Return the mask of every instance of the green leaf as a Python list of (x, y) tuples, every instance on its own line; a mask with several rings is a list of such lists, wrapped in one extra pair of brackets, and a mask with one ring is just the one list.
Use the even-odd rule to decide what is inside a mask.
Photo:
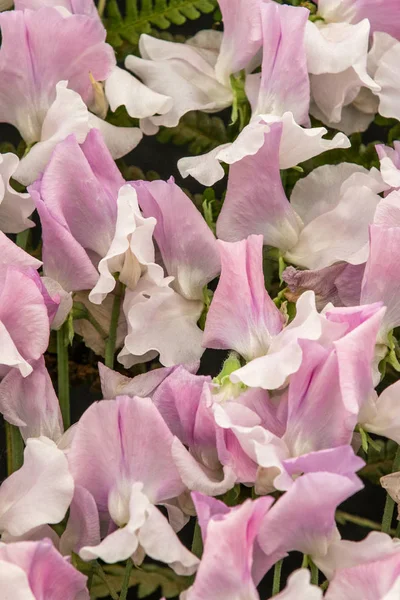
[[(108, 0), (107, 7), (107, 15), (103, 20), (108, 33), (107, 40), (112, 46), (118, 50), (118, 58), (121, 59), (129, 53), (136, 53), (141, 33), (153, 34), (158, 30), (166, 30), (172, 25), (182, 26), (187, 20), (196, 20), (203, 14), (213, 13), (217, 5), (217, 0), (125, 0), (125, 16), (121, 14), (116, 0)], [(129, 44), (128, 48), (123, 48), (125, 41)]]
[[(145, 564), (139, 568), (133, 569), (130, 579), (129, 587), (138, 586), (137, 595), (138, 598), (144, 598), (152, 594), (160, 588), (161, 596), (168, 598), (172, 598), (178, 595), (192, 584), (192, 578), (176, 575), (171, 569), (151, 564)], [(125, 565), (102, 565), (103, 571), (108, 582), (115, 591), (120, 592), (125, 572)], [(109, 596), (109, 590), (106, 584), (96, 575), (94, 575), (91, 591), (91, 599), (95, 600), (99, 598), (104, 598)]]
[(229, 142), (228, 136), (225, 124), (219, 117), (213, 116), (198, 111), (194, 111), (188, 113), (182, 117), (178, 125), (172, 128), (162, 128), (156, 139), (162, 143), (172, 143), (179, 146), (187, 145), (189, 153), (196, 155), (207, 152), (222, 144)]

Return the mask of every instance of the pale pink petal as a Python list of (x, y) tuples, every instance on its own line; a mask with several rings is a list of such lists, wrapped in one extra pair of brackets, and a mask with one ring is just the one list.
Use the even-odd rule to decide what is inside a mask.
[(28, 228), (33, 227), (34, 223), (28, 218), (32, 213), (34, 209), (34, 205), (29, 194), (16, 192), (11, 186), (9, 181), (17, 169), (19, 162), (18, 157), (10, 153), (0, 155), (0, 230), (6, 233), (18, 233), (23, 231)]
[(138, 536), (139, 542), (141, 546), (145, 551), (147, 555), (154, 559), (167, 564), (179, 575), (192, 575), (196, 570), (200, 560), (195, 556), (182, 544), (165, 517), (155, 506), (149, 506), (147, 519), (140, 529)]
[(98, 267), (100, 275), (98, 282), (89, 295), (89, 300), (96, 304), (100, 304), (108, 294), (114, 290), (116, 283), (114, 275), (119, 272), (119, 278), (129, 289), (134, 290), (142, 273), (147, 273), (147, 277), (157, 283), (163, 279), (163, 269), (154, 263), (155, 259), (155, 252), (153, 238), (153, 232), (157, 221), (153, 218), (144, 218), (139, 208), (135, 189), (127, 183), (119, 190), (117, 202), (117, 215), (114, 236), (105, 255), (100, 261)]
[(355, 594), (364, 600), (395, 600), (399, 593), (400, 575), (400, 552), (372, 562), (338, 570), (334, 575), (330, 583), (326, 596), (326, 600), (345, 600)]
[(27, 575), (21, 568), (16, 565), (11, 564), (0, 559), (0, 577), (3, 587), (7, 592), (8, 597), (14, 600), (35, 600), (30, 587)]
[(15, 0), (14, 5), (16, 10), (23, 10), (27, 9), (32, 10), (38, 10), (44, 6), (55, 7), (62, 7), (74, 14), (80, 14), (87, 15), (93, 18), (98, 18), (98, 13), (93, 0)]
[(377, 93), (380, 101), (379, 106), (379, 113), (383, 116), (396, 119), (400, 118), (400, 112), (396, 98), (399, 92), (398, 67), (400, 56), (400, 42), (398, 42), (389, 49), (382, 56), (375, 74), (375, 82), (381, 87), (381, 91)]
[(189, 300), (199, 300), (203, 298), (203, 287), (220, 273), (220, 262), (218, 250), (214, 235), (193, 203), (171, 178), (168, 182), (158, 181), (132, 183), (138, 193), (138, 201), (145, 217), (157, 219), (154, 234), (167, 274), (175, 277), (172, 286), (175, 290)]
[(263, 36), (261, 18), (261, 0), (250, 0), (246, 2), (242, 0), (221, 0), (219, 5), (223, 18), (224, 32), (219, 56), (215, 69), (218, 79), (224, 84), (229, 85), (229, 79), (230, 75), (238, 72), (247, 67), (262, 46), (262, 40)]
[(309, 13), (303, 8), (284, 6), (272, 2), (260, 4), (263, 33), (263, 56), (260, 87), (257, 105), (254, 111), (255, 114), (272, 114), (281, 116), (288, 111), (292, 112), (296, 123), (307, 125), (309, 121), (310, 86), (307, 69), (305, 47), (305, 29)]
[[(156, 408), (150, 399), (134, 398), (123, 396), (115, 401), (102, 401), (91, 406), (79, 421), (68, 456), (71, 472), (77, 485), (85, 487), (94, 497), (100, 513), (108, 510), (109, 494), (114, 487), (126, 481), (131, 483), (140, 482), (144, 483), (144, 492), (152, 502), (160, 502), (179, 495), (184, 489), (170, 453), (173, 436)], [(147, 435), (150, 427), (153, 436)], [(113, 469), (108, 468), (110, 464), (114, 465)]]
[(217, 233), (220, 238), (229, 241), (235, 241), (245, 238), (251, 234), (263, 234), (265, 244), (285, 250), (296, 244), (299, 232), (299, 222), (287, 199), (282, 186), (279, 167), (279, 146), (281, 137), (282, 125), (277, 123), (271, 127), (269, 132), (264, 134), (264, 143), (255, 155), (247, 156), (230, 167), (227, 192), (217, 223)]
[(33, 370), (27, 377), (23, 377), (19, 371), (15, 369), (10, 370), (2, 380), (0, 384), (0, 411), (6, 420), (14, 425), (18, 426), (25, 441), (31, 437), (45, 436), (56, 442), (60, 439), (63, 432), (62, 421), (58, 399), (56, 395), (49, 375), (45, 366), (43, 357), (31, 363)]
[[(115, 64), (113, 49), (105, 43), (106, 32), (99, 19), (95, 19), (82, 15), (63, 16), (54, 8), (45, 7), (36, 11), (16, 11), (1, 13), (0, 18), (3, 39), (0, 56), (0, 69), (2, 85), (0, 92), (0, 120), (10, 123), (17, 127), (27, 143), (32, 143), (41, 139), (41, 127), (46, 113), (55, 98), (56, 84), (62, 80), (67, 80), (69, 87), (80, 95), (89, 105), (93, 97), (93, 88), (88, 75), (90, 71), (97, 82), (107, 78)], [(43, 38), (44, 28), (48, 34)], [(50, 52), (52, 57), (51, 63), (48, 59)]]
[(121, 105), (125, 106), (129, 115), (134, 118), (143, 118), (152, 116), (156, 114), (164, 114), (171, 110), (173, 103), (172, 98), (158, 93), (152, 90), (126, 71), (116, 66), (111, 74), (107, 79), (105, 85), (105, 93), (111, 109), (113, 112)]
[[(134, 292), (126, 291), (123, 308), (128, 325), (128, 334), (125, 339), (125, 346), (117, 359), (127, 368), (137, 363), (149, 360), (159, 354), (161, 364), (168, 367), (180, 364), (192, 363), (200, 359), (204, 351), (202, 344), (203, 333), (197, 325), (203, 308), (202, 301), (188, 300), (177, 293), (167, 285), (157, 286), (142, 277)], [(152, 329), (147, 326), (148, 322), (152, 322)]]
[(296, 316), (291, 323), (272, 339), (268, 353), (251, 361), (230, 375), (230, 379), (235, 383), (240, 381), (251, 387), (260, 387), (264, 389), (277, 389), (285, 383), (288, 376), (297, 371), (301, 364), (303, 353), (298, 341), (303, 339), (316, 340), (321, 336), (323, 324), (323, 318), (316, 312), (314, 292), (305, 292), (298, 300), (296, 306)]
[(59, 301), (54, 317), (51, 321), (51, 329), (58, 330), (64, 323), (72, 309), (73, 304), (72, 293), (66, 292), (58, 282), (48, 277), (41, 277), (41, 282), (51, 298)]
[(344, 22), (323, 24), (319, 26), (318, 22), (307, 21), (305, 43), (306, 47), (308, 71), (314, 75), (318, 75), (326, 73), (340, 73), (353, 66), (364, 59), (366, 65), (370, 28), (370, 24), (366, 18), (359, 23), (355, 25)]
[(369, 304), (373, 302), (382, 302), (386, 308), (386, 312), (384, 316), (380, 333), (380, 338), (384, 341), (389, 332), (400, 324), (400, 305), (398, 301), (399, 295), (400, 277), (398, 271), (398, 262), (396, 258), (397, 250), (400, 238), (400, 228), (396, 227), (389, 228), (376, 225), (370, 225), (370, 253), (366, 266), (362, 285), (361, 298), (361, 304)]
[(92, 128), (98, 129), (101, 133), (113, 159), (116, 160), (123, 157), (135, 148), (141, 141), (143, 136), (142, 131), (136, 127), (121, 127), (113, 125), (91, 113), (88, 113), (88, 117), (89, 127)]
[(299, 569), (291, 574), (284, 590), (276, 596), (276, 600), (322, 600), (323, 592), (315, 585), (310, 585), (310, 571), (306, 569)]
[[(324, 556), (327, 552), (330, 544), (338, 536), (335, 521), (335, 513), (339, 504), (363, 487), (361, 481), (355, 482), (341, 475), (330, 473), (321, 472), (306, 474), (298, 478), (290, 489), (281, 497), (277, 501), (267, 514), (261, 526), (258, 536), (258, 541), (266, 557), (279, 555), (283, 557), (289, 551), (296, 550), (313, 557)], [(284, 522), (291, 523), (291, 527), (281, 528)]]
[(368, 534), (363, 540), (357, 542), (341, 539), (334, 541), (329, 547), (326, 555), (318, 557), (316, 561), (318, 566), (327, 578), (331, 580), (335, 572), (346, 568), (350, 568), (364, 563), (368, 563), (381, 560), (388, 556), (399, 553), (400, 549), (400, 544), (398, 539), (393, 539), (387, 534), (375, 531)]
[[(86, 586), (87, 578), (73, 567), (68, 561), (64, 559), (54, 547), (48, 538), (37, 542), (22, 542), (6, 544), (2, 544), (0, 548), (0, 562), (2, 566), (7, 565), (11, 572), (14, 567), (18, 567), (26, 574), (32, 594), (19, 597), (23, 600), (28, 600), (41, 598), (51, 600), (89, 600), (89, 594)], [(14, 600), (14, 595), (9, 597)]]
[(71, 134), (75, 134), (78, 142), (82, 143), (90, 129), (88, 111), (79, 94), (67, 88), (67, 81), (61, 81), (55, 86), (56, 94), (55, 99), (43, 117), (43, 125), (40, 132), (38, 141), (21, 160), (15, 173), (14, 178), (21, 183), (27, 186), (36, 180), (47, 164), (56, 145)]
[[(254, 501), (248, 500), (240, 506), (232, 508), (224, 514), (218, 509), (219, 514), (215, 514), (214, 500), (210, 507), (210, 520), (202, 518), (204, 549), (201, 561), (194, 584), (187, 592), (186, 600), (205, 600), (210, 597), (210, 591), (214, 600), (226, 600), (230, 598), (245, 598), (251, 600), (258, 600), (259, 596), (252, 578), (253, 555), (256, 537), (273, 499), (265, 496)], [(196, 508), (199, 504), (199, 511), (204, 512), (203, 503), (208, 501), (200, 494), (192, 493)], [(220, 560), (223, 555), (224, 561)]]
[[(158, 387), (177, 367), (163, 367), (151, 370), (146, 373), (140, 374), (132, 378), (127, 377), (116, 371), (115, 371), (98, 362), (99, 373), (103, 396), (106, 399), (114, 398), (119, 395), (123, 395), (145, 397), (150, 397), (154, 394)], [(195, 364), (187, 370), (193, 372), (198, 371), (198, 364)]]
[(23, 250), (2, 232), (0, 230), (0, 266), (7, 266), (12, 265), (23, 269), (30, 268), (37, 269), (41, 267), (42, 263), (38, 260)]
[(24, 465), (4, 481), (0, 488), (1, 509), (0, 524), (0, 530), (8, 532), (12, 535), (19, 535), (43, 524), (55, 524), (63, 519), (73, 497), (74, 483), (68, 468), (67, 460), (63, 452), (48, 438), (29, 438), (24, 454)]
[[(4, 327), (17, 351), (27, 360), (37, 360), (47, 349), (49, 338), (49, 321), (46, 306), (41, 292), (30, 276), (17, 269), (10, 267), (2, 275), (2, 281), (0, 287), (0, 319), (4, 333)], [(32, 370), (30, 366), (28, 373), (24, 372), (25, 376)], [(6, 356), (5, 349), (2, 348), (4, 356)]]
[(247, 361), (264, 354), (268, 351), (271, 341), (271, 337), (278, 334), (282, 329), (284, 320), (283, 316), (272, 301), (265, 288), (262, 261), (263, 240), (261, 236), (251, 236), (246, 240), (234, 243), (218, 242), (220, 251), (222, 266), (221, 276), (208, 313), (204, 332), (203, 345), (210, 348), (233, 349), (240, 353)]
[(171, 109), (166, 114), (152, 117), (151, 122), (156, 125), (163, 125), (169, 127), (175, 127), (183, 115), (189, 111), (194, 110), (218, 111), (230, 105), (232, 101), (232, 93), (230, 89), (218, 82), (215, 76), (214, 68), (202, 54), (201, 50), (187, 43), (183, 44), (166, 41), (142, 34), (139, 45), (142, 58), (130, 55), (126, 58), (125, 63), (126, 68), (138, 76), (147, 87), (161, 95), (171, 97), (174, 103)]
[(70, 507), (67, 525), (60, 539), (60, 552), (64, 555), (69, 555), (73, 552), (78, 553), (83, 546), (94, 546), (100, 543), (100, 527), (98, 510), (93, 496), (84, 488), (80, 486), (75, 486), (74, 495)]
[(399, 381), (387, 387), (377, 398), (374, 393), (360, 412), (359, 419), (359, 423), (365, 430), (388, 438), (400, 443), (400, 420), (399, 413), (400, 391)]

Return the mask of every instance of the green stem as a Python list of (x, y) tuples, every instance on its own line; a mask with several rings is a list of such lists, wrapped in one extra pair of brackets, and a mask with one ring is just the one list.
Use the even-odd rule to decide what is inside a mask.
[[(382, 521), (382, 525), (381, 530), (385, 533), (389, 533), (391, 529), (393, 514), (395, 503), (395, 501), (387, 494), (385, 506)], [(396, 472), (400, 470), (400, 446), (398, 446), (394, 461), (393, 463), (392, 472)]]
[(310, 583), (318, 586), (319, 580), (319, 572), (318, 567), (314, 564), (312, 560), (309, 560), (310, 564), (309, 565), (311, 573), (311, 579), (309, 580), (312, 582)]
[(119, 600), (126, 600), (129, 587), (130, 580), (130, 576), (133, 568), (133, 563), (131, 559), (128, 559), (126, 566), (123, 583), (122, 586), (119, 598)]
[(63, 421), (65, 430), (70, 427), (70, 400), (69, 377), (68, 346), (68, 322), (67, 320), (57, 332), (57, 359), (58, 381), (58, 395)]
[(201, 558), (203, 550), (203, 544), (201, 532), (201, 528), (200, 528), (198, 520), (196, 520), (192, 543), (192, 547), (191, 550), (193, 554), (199, 558)]
[(118, 594), (115, 590), (112, 585), (109, 581), (100, 564), (96, 561), (95, 560), (94, 567), (95, 573), (103, 582), (106, 586), (109, 592), (109, 594), (113, 600), (119, 600), (119, 598)]
[[(355, 524), (372, 530), (381, 531), (381, 524), (368, 519), (364, 518), (342, 511), (337, 510), (336, 513), (336, 519), (339, 523), (343, 523), (347, 522)], [(390, 530), (389, 534), (393, 535), (395, 534), (395, 530)]]
[(30, 229), (26, 229), (16, 235), (16, 242), (17, 246), (18, 246), (24, 250), (26, 250), (30, 233), (31, 231)]
[(99, 0), (98, 5), (98, 13), (101, 19), (103, 16), (106, 4), (106, 0)]
[(24, 445), (23, 440), (18, 427), (11, 424), (5, 421), (6, 438), (7, 458), (7, 471), (8, 475), (10, 475), (21, 467), (23, 463), (23, 459)]
[(272, 596), (276, 595), (280, 592), (281, 582), (281, 575), (283, 562), (283, 558), (276, 563), (275, 562), (273, 578)]
[(112, 312), (109, 333), (108, 337), (106, 341), (105, 352), (105, 365), (112, 369), (114, 366), (114, 359), (116, 344), (117, 336), (117, 332), (120, 310), (122, 298), (122, 285), (117, 282), (112, 310)]

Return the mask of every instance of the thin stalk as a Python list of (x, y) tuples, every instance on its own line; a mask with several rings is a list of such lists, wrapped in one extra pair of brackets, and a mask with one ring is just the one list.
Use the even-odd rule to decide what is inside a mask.
[(119, 598), (119, 600), (126, 600), (128, 592), (130, 580), (130, 576), (133, 568), (133, 563), (131, 559), (128, 559), (125, 570), (124, 578)]
[[(381, 531), (381, 524), (373, 521), (369, 519), (364, 518), (342, 511), (337, 510), (336, 513), (336, 518), (339, 523), (343, 521), (343, 522), (347, 522), (355, 524), (372, 530)], [(395, 535), (394, 529), (391, 529), (388, 533)]]
[[(387, 494), (385, 506), (382, 520), (382, 524), (381, 531), (385, 533), (389, 533), (391, 529), (395, 501)], [(400, 470), (400, 446), (398, 446), (394, 461), (393, 463), (392, 472), (396, 472)]]
[(57, 332), (57, 359), (58, 381), (58, 396), (65, 430), (70, 427), (70, 399), (69, 376), (68, 347), (68, 323), (67, 320)]
[(276, 563), (275, 562), (273, 578), (272, 596), (276, 595), (280, 592), (281, 584), (281, 575), (283, 562), (283, 558)]
[(106, 586), (109, 592), (109, 594), (113, 600), (119, 600), (119, 596), (109, 581), (100, 564), (96, 561), (94, 565), (95, 574), (101, 579)]
[(116, 345), (117, 335), (117, 331), (121, 305), (122, 297), (122, 285), (117, 282), (112, 311), (109, 333), (108, 337), (106, 341), (105, 352), (105, 365), (112, 369), (114, 366), (114, 358)]
[(21, 467), (23, 463), (23, 459), (24, 445), (23, 440), (18, 427), (11, 424), (5, 421), (6, 440), (7, 456), (7, 471), (8, 475), (10, 475)]
[(311, 584), (317, 585), (318, 587), (319, 579), (319, 572), (318, 567), (314, 564), (312, 560), (310, 560), (310, 564), (309, 565), (311, 573), (311, 578), (310, 580)]
[(106, 0), (99, 0), (98, 5), (98, 13), (101, 19), (103, 16), (106, 4)]
[(192, 547), (191, 550), (193, 554), (199, 558), (201, 558), (203, 550), (203, 544), (201, 532), (201, 528), (200, 528), (198, 520), (196, 520), (192, 543)]

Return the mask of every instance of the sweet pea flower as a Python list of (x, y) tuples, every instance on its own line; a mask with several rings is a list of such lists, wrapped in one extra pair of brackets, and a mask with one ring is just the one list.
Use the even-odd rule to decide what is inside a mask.
[(155, 133), (160, 125), (171, 127), (176, 126), (183, 115), (192, 110), (203, 110), (209, 112), (217, 112), (231, 105), (233, 100), (230, 80), (230, 76), (245, 69), (249, 71), (258, 65), (257, 54), (262, 44), (261, 10), (263, 5), (262, 0), (236, 0), (229, 2), (222, 0), (219, 4), (224, 25), (224, 33), (208, 29), (200, 32), (183, 44), (164, 41), (145, 34), (140, 37), (139, 46), (141, 58), (131, 55), (126, 58), (125, 67), (141, 79), (143, 84), (122, 70), (115, 70), (106, 85), (106, 92), (112, 111), (123, 103), (132, 117), (138, 117), (143, 119), (141, 126), (146, 133)]
[[(2, 75), (2, 85), (0, 91), (0, 121), (11, 123), (17, 128), (28, 145), (41, 140), (41, 130), (44, 118), (56, 96), (56, 85), (59, 81), (68, 80), (69, 88), (77, 92), (87, 105), (93, 100), (93, 88), (87, 73), (91, 72), (96, 81), (102, 81), (107, 77), (115, 63), (111, 47), (105, 44), (105, 31), (99, 21), (83, 15), (62, 16), (55, 8), (45, 7), (36, 11), (26, 10), (18, 10), (0, 14), (0, 24), (3, 38), (0, 55), (0, 71)], [(51, 68), (48, 63), (48, 50), (51, 46), (52, 52)], [(42, 37), (43, 29), (47, 32), (45, 45)], [(36, 79), (35, 73), (40, 73), (40, 80)], [(18, 51), (18, 61), (14, 54)]]
[(350, 134), (356, 131), (364, 131), (373, 120), (377, 107), (377, 103), (372, 94), (380, 91), (380, 85), (370, 77), (367, 67), (370, 24), (367, 18), (353, 24), (333, 17), (329, 13), (332, 4), (341, 4), (330, 0), (323, 1), (318, 3), (318, 15), (323, 18), (308, 22), (306, 29), (306, 41), (307, 63), (310, 77), (312, 101), (310, 109), (311, 114), (326, 124)]
[[(193, 363), (199, 360), (204, 351), (201, 344), (202, 332), (197, 324), (203, 310), (203, 288), (220, 273), (220, 262), (215, 237), (198, 211), (190, 200), (171, 178), (168, 182), (159, 181), (149, 182), (133, 182), (132, 185), (137, 192), (139, 204), (146, 219), (155, 223), (154, 239), (160, 252), (166, 278), (162, 280), (151, 279), (148, 274), (142, 277), (134, 289), (126, 293), (123, 308), (128, 325), (128, 334), (125, 340), (125, 346), (117, 358), (127, 368), (139, 362), (149, 360), (159, 354), (161, 363), (167, 367), (179, 364)], [(149, 322), (154, 323), (152, 328), (146, 327)]]
[(14, 4), (15, 10), (38, 10), (44, 7), (56, 7), (64, 9), (72, 14), (86, 15), (92, 18), (99, 18), (95, 3), (91, 0), (14, 0)]
[(25, 377), (33, 371), (29, 361), (39, 359), (47, 348), (49, 337), (49, 318), (44, 298), (33, 277), (23, 269), (11, 266), (0, 269), (0, 335), (1, 339), (0, 364), (0, 372), (3, 377), (12, 368), (16, 368)]
[(253, 109), (252, 120), (240, 133), (233, 143), (220, 146), (205, 155), (180, 159), (178, 167), (183, 177), (192, 176), (204, 185), (211, 186), (226, 174), (220, 162), (232, 165), (255, 155), (264, 144), (264, 139), (274, 128), (273, 123), (282, 123), (282, 140), (273, 140), (279, 149), (279, 164), (281, 169), (287, 169), (296, 165), (331, 148), (348, 147), (349, 141), (342, 133), (338, 134), (331, 140), (323, 140), (326, 128), (313, 128), (307, 129), (300, 126), (309, 124), (308, 114), (310, 95), (304, 40), (308, 11), (300, 7), (292, 7), (271, 2), (261, 4), (261, 11), (263, 42), (263, 56), (261, 74), (252, 74), (246, 78), (246, 91)]
[[(88, 112), (86, 105), (90, 107), (95, 103), (95, 94), (89, 73), (95, 81), (102, 81), (110, 74), (115, 64), (115, 59), (111, 47), (105, 43), (105, 30), (99, 20), (83, 14), (62, 14), (54, 8), (46, 6), (38, 10), (19, 10), (3, 13), (0, 17), (0, 24), (2, 32), (2, 44), (0, 54), (0, 70), (2, 82), (0, 89), (0, 121), (13, 124), (20, 132), (28, 147), (35, 145), (21, 161), (14, 177), (25, 185), (32, 183), (44, 168), (56, 143), (74, 132), (82, 143), (92, 127), (100, 128), (103, 132), (114, 157), (119, 158), (137, 145), (141, 138), (140, 130), (132, 128), (116, 128)], [(48, 32), (45, 45), (42, 36), (44, 28)], [(48, 63), (50, 47), (52, 56), (51, 68)], [(19, 53), (17, 60), (15, 54), (16, 47)], [(38, 80), (36, 73), (42, 74)]]
[(372, 32), (384, 32), (396, 38), (400, 38), (400, 21), (398, 13), (396, 9), (398, 8), (397, 0), (388, 0), (383, 3), (372, 2), (369, 0), (318, 0), (318, 15), (322, 17), (326, 23), (341, 23), (345, 22), (354, 24), (358, 23), (364, 19), (368, 19), (370, 23)]
[(61, 597), (66, 600), (89, 600), (89, 593), (86, 586), (87, 578), (73, 567), (68, 560), (64, 559), (54, 547), (49, 538), (34, 542), (19, 542), (8, 544), (0, 544), (0, 573), (3, 589), (9, 597), (18, 600), (40, 600), (44, 598), (48, 600), (57, 600)]
[(19, 233), (35, 225), (28, 217), (33, 213), (34, 205), (29, 194), (16, 192), (10, 184), (10, 178), (13, 177), (18, 168), (19, 160), (17, 156), (11, 153), (0, 154), (0, 230), (6, 233)]
[(60, 440), (64, 431), (59, 403), (42, 355), (37, 361), (30, 361), (32, 372), (24, 378), (17, 369), (10, 370), (0, 382), (0, 410), (5, 420), (19, 428), (24, 441), (30, 438), (44, 436), (52, 440), (56, 443)]
[(292, 487), (282, 496), (278, 499), (266, 515), (259, 530), (257, 539), (259, 546), (265, 555), (264, 561), (258, 557), (258, 568), (262, 566), (261, 574), (265, 573), (277, 560), (286, 556), (288, 552), (295, 550), (310, 556), (314, 562), (319, 565), (329, 553), (330, 548), (340, 537), (335, 521), (335, 513), (338, 506), (346, 499), (361, 489), (363, 485), (359, 479), (355, 478), (351, 479), (339, 474), (323, 472), (307, 473), (296, 479)]
[(239, 600), (243, 598), (251, 600), (260, 600), (252, 576), (253, 559), (258, 531), (273, 501), (271, 497), (260, 498), (254, 501), (248, 500), (239, 506), (231, 508), (219, 501), (194, 492), (192, 496), (199, 519), (204, 547), (202, 558), (193, 586), (187, 590), (181, 598), (188, 600), (205, 600), (211, 596), (216, 600)]
[(375, 146), (380, 162), (380, 171), (383, 179), (391, 188), (395, 189), (400, 188), (400, 141), (394, 141), (393, 148), (380, 144)]
[(341, 600), (356, 596), (364, 598), (387, 600), (397, 597), (399, 590), (400, 564), (400, 553), (399, 540), (390, 538), (387, 534), (372, 531), (364, 540), (357, 542), (337, 539), (331, 544), (326, 554), (315, 558), (315, 562), (326, 576), (330, 582), (325, 598), (332, 600)]
[[(96, 403), (89, 408), (77, 424), (68, 457), (71, 472), (76, 485), (85, 489), (92, 497), (98, 511), (102, 531), (109, 532), (98, 545), (80, 547), (79, 554), (85, 560), (96, 558), (112, 563), (133, 557), (139, 565), (145, 554), (170, 565), (179, 574), (192, 574), (196, 569), (199, 561), (180, 542), (168, 521), (155, 506), (168, 504), (186, 490), (175, 467), (170, 453), (173, 437), (158, 411), (150, 399), (124, 396), (111, 401)], [(85, 505), (93, 508), (93, 502)], [(149, 427), (153, 435), (148, 436)], [(104, 439), (109, 441), (104, 447)], [(84, 519), (86, 513), (81, 511)]]
[[(289, 204), (282, 186), (277, 148), (282, 138), (282, 125), (274, 124), (269, 133), (265, 135), (264, 143), (255, 155), (246, 157), (231, 167), (226, 198), (217, 222), (217, 236), (231, 242), (242, 239), (251, 234), (264, 234), (264, 244), (279, 248), (286, 260), (311, 269), (322, 269), (340, 261), (356, 265), (365, 262), (368, 256), (368, 225), (373, 222), (376, 209), (381, 199), (379, 193), (389, 188), (376, 169), (368, 171), (362, 167), (348, 163), (318, 167), (307, 176), (296, 183)], [(362, 199), (364, 209), (360, 215), (357, 198)], [(334, 245), (330, 242), (334, 237), (336, 241)]]
[(53, 441), (45, 437), (27, 439), (24, 455), (24, 462), (21, 468), (8, 477), (0, 487), (0, 533), (15, 536), (21, 536), (42, 525), (59, 523), (63, 519), (72, 500), (74, 489), (74, 482), (68, 468), (68, 463), (64, 453)]

